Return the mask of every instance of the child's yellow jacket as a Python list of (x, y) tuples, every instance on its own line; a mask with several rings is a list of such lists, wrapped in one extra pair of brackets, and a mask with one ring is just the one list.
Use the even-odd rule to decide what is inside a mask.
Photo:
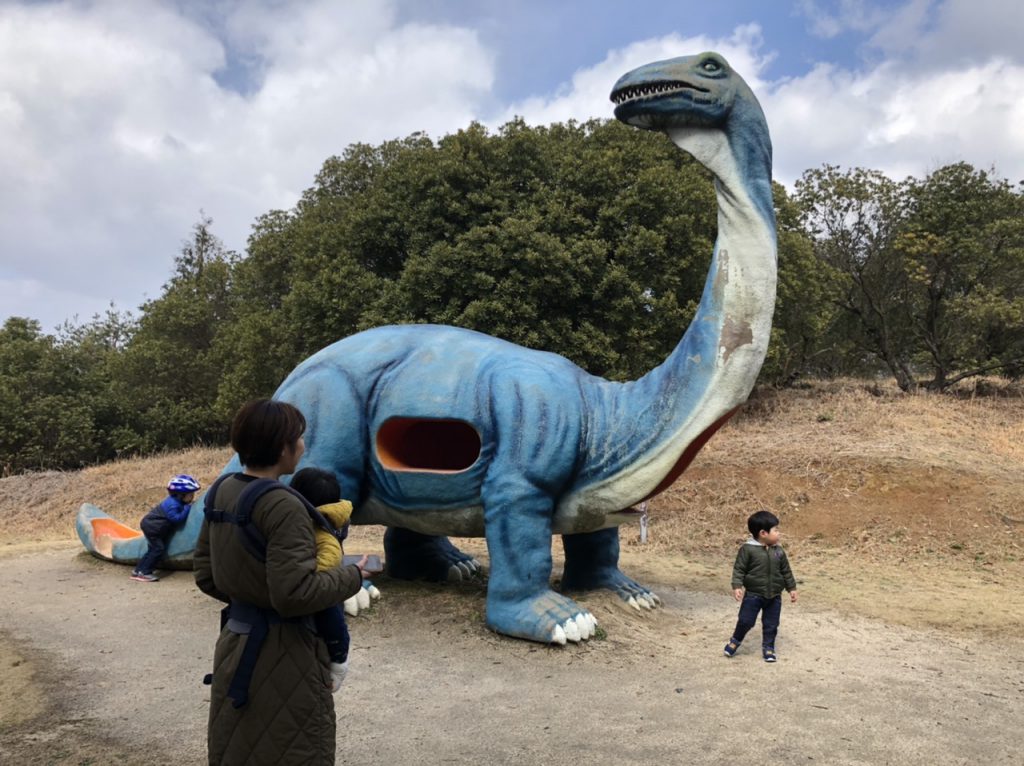
[[(317, 570), (322, 571), (338, 566), (342, 559), (343, 551), (340, 541), (326, 530), (321, 528), (315, 528), (315, 537), (317, 552)], [(338, 502), (324, 505), (317, 508), (331, 523), (338, 530), (348, 522), (353, 510), (351, 502), (344, 500)]]

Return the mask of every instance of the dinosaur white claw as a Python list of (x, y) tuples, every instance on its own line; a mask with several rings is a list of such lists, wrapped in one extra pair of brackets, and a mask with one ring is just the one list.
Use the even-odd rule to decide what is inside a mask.
[(345, 613), (351, 616), (358, 616), (359, 609), (356, 596), (352, 596), (343, 602), (343, 609)]
[(355, 595), (356, 603), (359, 610), (366, 610), (370, 605), (370, 596), (365, 588), (361, 588)]
[(598, 623), (596, 619), (589, 611), (586, 615), (590, 624), (590, 629), (591, 635), (596, 635), (596, 630)]
[(637, 600), (634, 596), (630, 596), (627, 601), (628, 605), (639, 611), (641, 608)]
[(552, 643), (564, 646), (566, 643), (566, 633), (560, 625), (556, 625), (552, 633), (550, 641)]
[(563, 627), (565, 634), (567, 640), (573, 643), (577, 643), (581, 641), (582, 637), (581, 636), (580, 631), (574, 618), (570, 618), (565, 623)]
[(379, 600), (381, 596), (379, 589), (371, 583), (366, 586), (366, 590), (372, 600)]
[(462, 574), (462, 570), (458, 566), (453, 564), (449, 567), (447, 579), (450, 582), (460, 582), (464, 579)]
[(593, 634), (591, 623), (587, 613), (582, 613), (582, 612), (576, 616), (574, 621), (581, 638), (585, 640), (590, 638)]

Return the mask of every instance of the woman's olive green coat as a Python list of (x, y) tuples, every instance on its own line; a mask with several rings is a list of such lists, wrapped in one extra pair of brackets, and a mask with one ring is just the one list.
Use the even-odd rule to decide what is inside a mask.
[[(312, 621), (272, 623), (253, 670), (248, 703), (237, 709), (226, 694), (248, 636), (223, 628), (216, 643), (208, 732), (208, 763), (220, 766), (240, 765), (335, 764), (335, 721), (327, 647), (311, 629)], [(313, 524), (300, 501), (283, 488), (271, 490), (256, 502), (251, 521), (266, 539), (266, 562), (261, 562), (242, 546), (236, 524), (203, 522), (194, 557), (196, 582), (202, 591), (225, 602), (233, 599), (276, 611), (283, 619), (310, 615), (354, 595), (362, 584), (359, 570), (353, 565), (317, 572)], [(217, 492), (216, 506), (231, 513), (249, 477), (235, 476), (224, 481)]]

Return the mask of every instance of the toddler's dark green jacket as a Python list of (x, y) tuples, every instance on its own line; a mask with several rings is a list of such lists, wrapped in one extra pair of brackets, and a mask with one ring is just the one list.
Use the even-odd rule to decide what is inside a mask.
[(751, 539), (739, 548), (734, 565), (731, 584), (733, 589), (742, 587), (748, 592), (767, 598), (774, 598), (784, 590), (791, 591), (798, 589), (784, 549), (779, 545), (768, 547)]

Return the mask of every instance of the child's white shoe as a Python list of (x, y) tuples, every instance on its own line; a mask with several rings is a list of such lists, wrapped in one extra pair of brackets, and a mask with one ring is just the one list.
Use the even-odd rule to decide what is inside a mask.
[(348, 661), (341, 663), (330, 662), (330, 671), (332, 683), (332, 693), (337, 693), (340, 689), (348, 671)]

